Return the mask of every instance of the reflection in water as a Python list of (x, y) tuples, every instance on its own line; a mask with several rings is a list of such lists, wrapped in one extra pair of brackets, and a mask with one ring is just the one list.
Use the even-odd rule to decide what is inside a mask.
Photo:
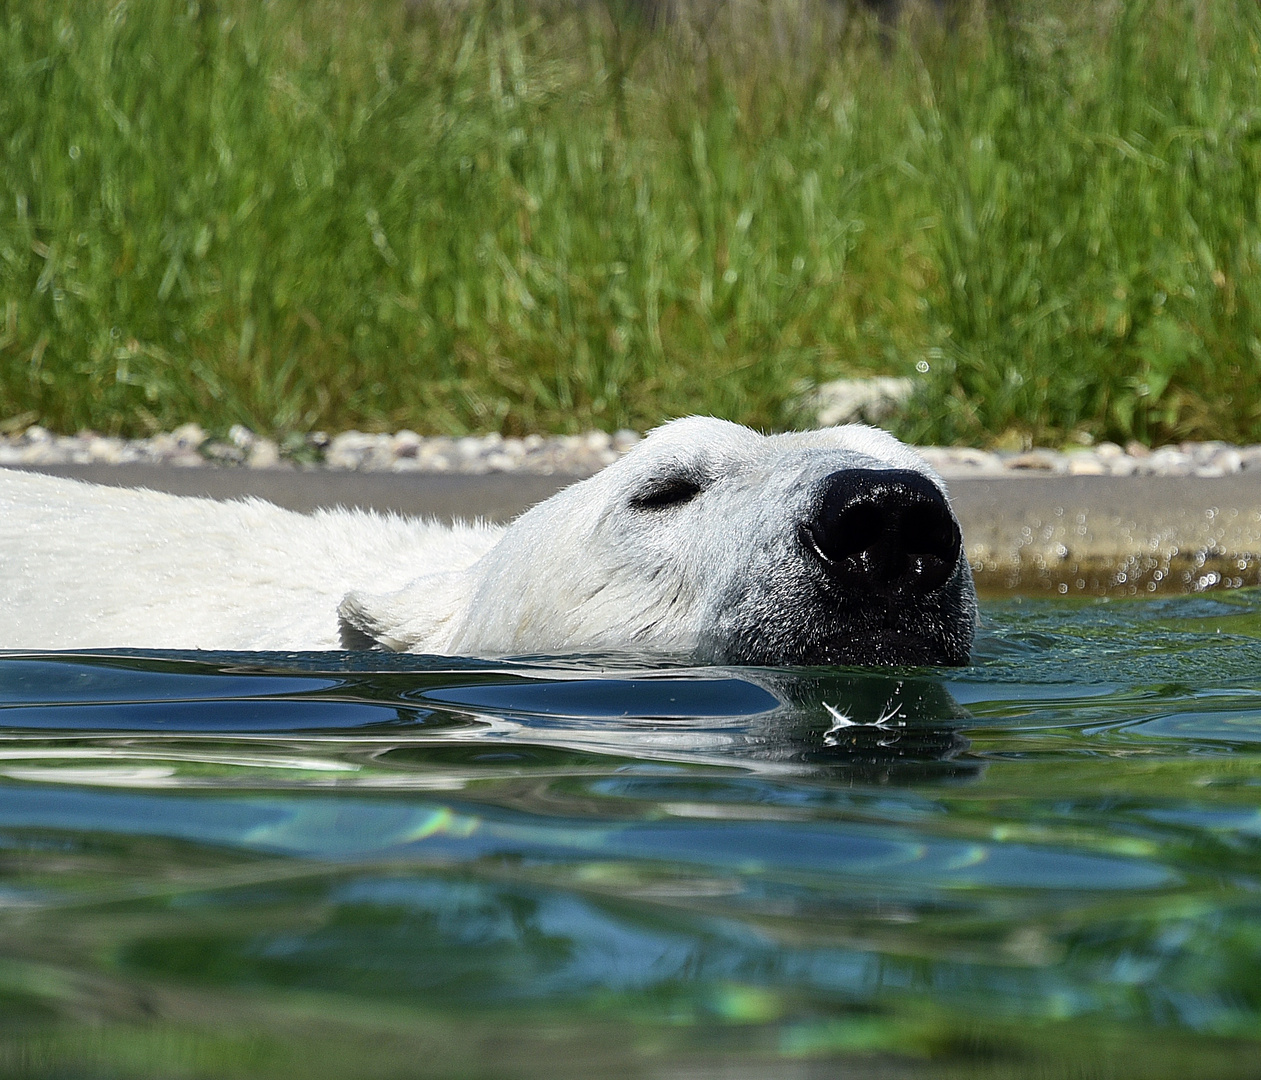
[(756, 748), (750, 747), (751, 755), (762, 760), (797, 764), (816, 774), (865, 783), (902, 783), (931, 778), (965, 778), (978, 774), (982, 763), (965, 758), (968, 742), (962, 732), (967, 715), (936, 676), (900, 677), (871, 672), (843, 673), (818, 670), (787, 678), (768, 672), (760, 677), (761, 684), (778, 691), (782, 707), (758, 726)]
[(990, 611), (974, 667), (955, 671), (689, 669), (611, 657), (529, 658), (507, 663), (374, 655), (141, 655), (0, 657), (0, 1059), (14, 1075), (794, 1075), (839, 1075), (877, 1066), (883, 1075), (1250, 1075), (1260, 1041), (1261, 777), (1261, 626), (1244, 594), (1138, 604), (1016, 604)]
[[(730, 768), (735, 765), (758, 770), (879, 782), (935, 776), (967, 776), (979, 770), (981, 763), (961, 759), (968, 743), (961, 733), (964, 714), (939, 681), (931, 677), (894, 677), (875, 673), (784, 672), (757, 670), (709, 671), (682, 673), (659, 679), (585, 681), (578, 686), (601, 701), (624, 690), (625, 709), (615, 722), (599, 711), (584, 715), (572, 690), (568, 696), (574, 707), (564, 714), (531, 712), (521, 707), (466, 714), (487, 724), (486, 739), (622, 755), (635, 759)], [(683, 679), (700, 695), (717, 686), (729, 709), (695, 717), (651, 715), (659, 698), (674, 698)], [(832, 703), (842, 703), (848, 723), (838, 727)], [(510, 698), (513, 688), (503, 683), (493, 686), (496, 698)], [(742, 696), (744, 712), (734, 711), (736, 692)]]
[[(210, 666), (203, 660), (115, 655), (8, 660), (0, 670), (0, 707), (9, 727), (34, 730), (262, 733), (405, 729), (407, 746), (439, 741), (456, 731), (462, 741), (490, 740), (684, 762), (837, 771), (871, 780), (934, 774), (963, 776), (975, 771), (979, 763), (955, 761), (968, 745), (960, 733), (965, 714), (935, 676), (893, 676), (874, 670), (672, 669), (591, 675), (592, 657), (570, 671), (411, 657), (416, 666), (402, 671), (335, 671), (356, 661), (339, 655), (289, 658), (296, 670), (246, 657)], [(224, 672), (218, 697), (208, 666)], [(373, 663), (379, 654), (363, 654), (360, 663)]]

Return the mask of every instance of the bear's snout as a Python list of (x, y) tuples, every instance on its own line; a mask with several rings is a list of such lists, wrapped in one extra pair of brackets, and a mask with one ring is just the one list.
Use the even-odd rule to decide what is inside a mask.
[(942, 492), (928, 477), (914, 471), (852, 468), (834, 472), (818, 483), (811, 513), (797, 531), (803, 547), (820, 563), (831, 580), (848, 590), (906, 596), (931, 593), (945, 585), (955, 574), (961, 554), (961, 533)]

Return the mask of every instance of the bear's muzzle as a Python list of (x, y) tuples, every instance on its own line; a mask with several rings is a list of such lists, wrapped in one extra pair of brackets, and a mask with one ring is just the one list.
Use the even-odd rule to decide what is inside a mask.
[(962, 550), (960, 529), (940, 489), (927, 477), (914, 471), (850, 468), (831, 473), (819, 483), (811, 512), (797, 529), (800, 543), (843, 591), (908, 599), (938, 591), (955, 576)]

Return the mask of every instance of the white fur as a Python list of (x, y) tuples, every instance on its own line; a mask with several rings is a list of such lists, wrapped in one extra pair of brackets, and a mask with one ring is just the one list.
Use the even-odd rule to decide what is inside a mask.
[[(97, 486), (0, 468), (0, 648), (63, 649), (102, 647), (299, 650), (340, 648), (347, 628), (388, 648), (447, 654), (481, 654), (639, 648), (723, 658), (726, 628), (742, 609), (759, 618), (793, 618), (792, 600), (767, 599), (785, 573), (786, 537), (812, 483), (841, 467), (911, 468), (941, 483), (919, 456), (884, 432), (859, 426), (769, 437), (717, 419), (689, 418), (661, 427), (621, 460), (530, 510), (508, 527), (441, 524), (341, 509), (303, 515), (255, 500), (224, 502)], [(634, 510), (627, 502), (648, 483), (679, 470), (704, 479), (705, 491), (693, 501), (665, 512)]]

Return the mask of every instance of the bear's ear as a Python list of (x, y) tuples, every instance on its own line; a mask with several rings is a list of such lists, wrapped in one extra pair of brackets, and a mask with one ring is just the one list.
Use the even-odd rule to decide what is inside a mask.
[(425, 652), (444, 652), (465, 593), (465, 574), (458, 572), (422, 576), (394, 593), (376, 594), (353, 592), (347, 594), (338, 607), (340, 635), (343, 647), (349, 649), (379, 648), (394, 651)]

